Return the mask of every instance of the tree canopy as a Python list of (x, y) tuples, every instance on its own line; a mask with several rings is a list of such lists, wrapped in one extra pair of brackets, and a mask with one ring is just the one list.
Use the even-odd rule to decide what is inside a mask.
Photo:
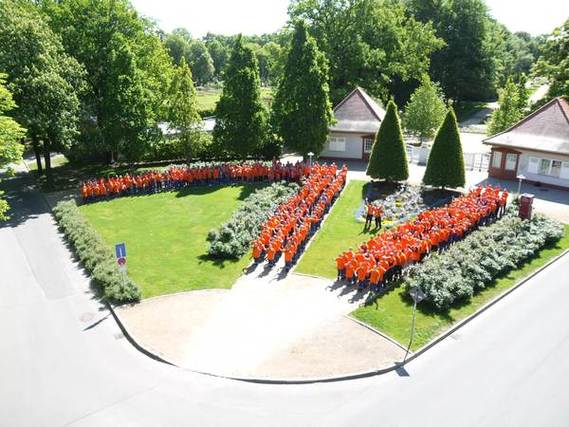
[[(25, 129), (18, 124), (14, 119), (5, 114), (16, 108), (16, 104), (13, 99), (12, 95), (6, 86), (6, 74), (0, 74), (0, 169), (1, 169), (12, 163), (17, 163), (22, 159), (23, 147), (20, 141), (25, 135)], [(0, 222), (8, 219), (7, 214), (9, 207), (7, 201), (1, 198), (2, 194), (0, 190)]]
[(405, 181), (409, 176), (407, 156), (396, 105), (393, 101), (390, 101), (387, 106), (386, 114), (381, 124), (374, 143), (372, 149), (366, 173), (369, 176), (375, 179), (384, 179), (391, 182), (396, 181)]
[(568, 18), (562, 26), (554, 30), (552, 34), (548, 37), (543, 48), (543, 54), (535, 69), (535, 74), (546, 78), (550, 84), (549, 90), (547, 96), (544, 102), (555, 97), (560, 96), (569, 97), (569, 20)]
[(289, 14), (292, 19), (303, 19), (308, 23), (310, 33), (316, 38), (319, 48), (325, 53), (330, 65), (330, 80), (331, 96), (334, 103), (339, 101), (356, 86), (366, 87), (370, 94), (386, 101), (390, 92), (396, 91), (394, 84), (420, 78), (429, 68), (431, 54), (442, 47), (444, 43), (436, 37), (431, 24), (418, 22), (415, 18), (409, 15), (403, 2), (368, 0), (293, 0), (289, 7)]
[(306, 24), (300, 20), (296, 24), (283, 75), (277, 90), (273, 105), (272, 123), (276, 132), (283, 141), (285, 146), (295, 150), (305, 156), (310, 152), (318, 154), (322, 151), (328, 135), (328, 129), (333, 117), (329, 98), (328, 77), (328, 67), (324, 55), (319, 51), (315, 41), (308, 33)]
[(523, 111), (520, 104), (520, 87), (514, 83), (510, 78), (504, 88), (500, 90), (499, 101), (499, 108), (493, 112), (490, 118), (487, 131), (489, 135), (493, 135), (502, 132), (510, 127), (520, 120), (523, 116)]
[(46, 23), (42, 15), (33, 4), (9, 0), (1, 0), (0, 7), (3, 12), (0, 16), (0, 70), (9, 70), (7, 81), (8, 88), (13, 92), (14, 98), (19, 107), (14, 113), (19, 122), (27, 128), (27, 134), (32, 141), (38, 162), (38, 170), (41, 171), (40, 152), (44, 156), (48, 185), (51, 180), (50, 166), (51, 152), (55, 150), (64, 151), (70, 149), (78, 134), (78, 124), (80, 109), (79, 96), (82, 92), (84, 72), (83, 67), (73, 58), (66, 54), (59, 38)]
[(423, 80), (421, 85), (415, 90), (405, 108), (404, 120), (405, 128), (419, 136), (421, 141), (425, 138), (432, 137), (443, 121), (447, 110), (443, 95), (439, 85), (433, 82), (426, 76)]

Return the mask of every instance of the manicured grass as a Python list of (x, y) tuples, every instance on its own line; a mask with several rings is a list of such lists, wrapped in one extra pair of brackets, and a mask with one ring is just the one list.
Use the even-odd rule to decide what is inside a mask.
[[(214, 109), (221, 95), (222, 89), (206, 88), (197, 88), (197, 106), (199, 111), (210, 110)], [(264, 103), (268, 105), (271, 103), (273, 96), (273, 88), (263, 87), (261, 89), (261, 96)]]
[[(522, 279), (561, 253), (569, 247), (569, 225), (565, 225), (565, 232), (563, 237), (557, 242), (543, 249), (534, 257), (519, 268), (502, 277), (495, 280), (493, 284), (473, 297), (470, 301), (455, 306), (445, 313), (438, 313), (418, 306), (416, 321), (416, 332), (413, 344), (412, 350), (418, 349), (449, 328), (454, 324), (470, 315), (486, 303), (495, 298), (513, 286)], [(410, 335), (412, 310), (412, 302), (405, 296), (403, 286), (401, 286), (380, 297), (376, 302), (370, 305), (361, 307), (352, 313), (354, 317), (380, 330), (406, 346)]]
[(355, 215), (363, 200), (362, 195), (366, 181), (350, 181), (333, 207), (330, 214), (303, 256), (295, 270), (300, 273), (316, 275), (332, 279), (336, 278), (337, 272), (335, 266), (335, 259), (338, 254), (347, 250), (351, 247), (355, 248), (375, 234), (375, 232), (363, 232), (363, 222), (357, 221)]
[(467, 119), (478, 112), (486, 108), (487, 102), (471, 102), (465, 101), (463, 102), (457, 103), (454, 107), (457, 118), (459, 122)]
[(238, 260), (216, 260), (208, 257), (206, 236), (209, 231), (229, 219), (242, 200), (260, 186), (243, 185), (226, 187), (194, 187), (177, 192), (169, 192), (145, 196), (125, 197), (81, 206), (80, 209), (109, 245), (125, 241), (127, 246), (128, 273), (141, 288), (143, 298), (183, 291), (211, 288), (230, 288), (248, 263), (249, 254)]

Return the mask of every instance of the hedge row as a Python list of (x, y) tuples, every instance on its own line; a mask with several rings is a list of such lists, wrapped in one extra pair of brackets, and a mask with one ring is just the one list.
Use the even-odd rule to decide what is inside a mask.
[(514, 211), (510, 210), (504, 218), (493, 224), (472, 233), (463, 240), (456, 243), (448, 250), (440, 254), (435, 254), (411, 269), (409, 278), (406, 282), (407, 291), (414, 286), (420, 287), (426, 294), (426, 301), (435, 308), (442, 311), (446, 310), (455, 302), (468, 299), (491, 283), (498, 277), (519, 266), (547, 244), (562, 238), (563, 228), (558, 222), (536, 214), (531, 221), (523, 221), (516, 217)]
[(206, 239), (210, 242), (209, 252), (211, 256), (222, 258), (237, 258), (243, 255), (249, 250), (251, 243), (260, 233), (262, 225), (280, 204), (285, 202), (297, 192), (299, 187), (294, 183), (287, 183), (283, 181), (258, 190), (246, 198), (243, 204), (233, 215), (231, 219), (216, 229), (210, 231)]
[(113, 303), (137, 302), (141, 297), (140, 289), (128, 276), (120, 272), (110, 249), (104, 242), (102, 238), (81, 213), (74, 201), (64, 201), (58, 203), (53, 211), (57, 222), (72, 246), (78, 258), (90, 274), (94, 283), (102, 292), (104, 298)]

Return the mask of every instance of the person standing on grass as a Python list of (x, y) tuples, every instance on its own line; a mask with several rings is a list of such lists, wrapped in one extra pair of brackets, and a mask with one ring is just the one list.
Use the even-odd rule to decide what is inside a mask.
[(373, 218), (373, 206), (366, 198), (364, 210), (366, 218), (364, 227), (364, 231), (369, 229), (371, 226)]
[(382, 218), (383, 210), (381, 206), (375, 206), (373, 212), (374, 217), (375, 221), (375, 228), (379, 230), (380, 229), (382, 228)]

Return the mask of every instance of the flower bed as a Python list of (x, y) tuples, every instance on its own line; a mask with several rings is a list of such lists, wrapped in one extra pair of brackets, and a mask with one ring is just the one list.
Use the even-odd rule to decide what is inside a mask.
[(233, 215), (230, 220), (218, 228), (209, 232), (207, 239), (210, 243), (208, 253), (214, 257), (229, 258), (238, 258), (247, 252), (252, 241), (259, 236), (262, 225), (280, 204), (284, 202), (299, 190), (298, 184), (282, 182), (283, 183), (275, 183), (268, 187), (260, 189), (245, 199), (244, 203)]
[(525, 221), (515, 217), (515, 211), (511, 210), (503, 219), (470, 235), (443, 253), (435, 254), (423, 263), (413, 268), (406, 285), (408, 290), (413, 286), (419, 286), (426, 294), (426, 302), (441, 311), (448, 309), (454, 302), (468, 300), (477, 292), (483, 289), (497, 277), (515, 268), (531, 257), (545, 245), (562, 237), (564, 228), (558, 222), (536, 214), (531, 221)]

